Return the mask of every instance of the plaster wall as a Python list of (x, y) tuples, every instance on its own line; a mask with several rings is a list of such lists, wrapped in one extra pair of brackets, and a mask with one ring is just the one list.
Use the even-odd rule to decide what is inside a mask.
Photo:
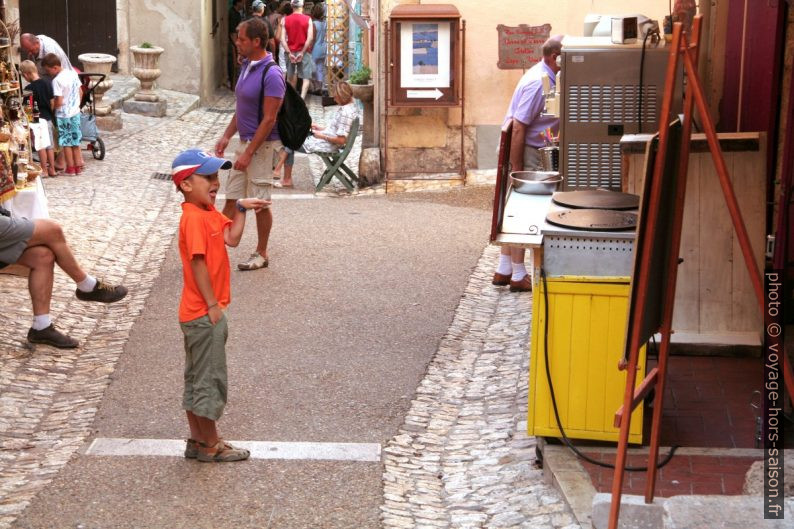
[(164, 2), (157, 0), (127, 0), (129, 4), (128, 18), (129, 22), (129, 45), (139, 45), (145, 41), (164, 48), (164, 52), (160, 59), (161, 76), (157, 80), (157, 87), (200, 95), (200, 89), (202, 81), (201, 34), (206, 33), (202, 19), (210, 0), (200, 0), (200, 5), (195, 1), (178, 1)]
[[(225, 0), (206, 0), (202, 3), (201, 14), (201, 50), (200, 62), (201, 82), (199, 94), (202, 101), (207, 101), (211, 99), (217, 87), (222, 84), (225, 76), (225, 54), (228, 31), (228, 8)], [(216, 4), (215, 19), (213, 21), (212, 2)]]
[(131, 73), (131, 58), (130, 47), (129, 24), (129, 6), (130, 0), (116, 0), (117, 17), (117, 36), (119, 53), (117, 59), (117, 63), (120, 73), (128, 75)]

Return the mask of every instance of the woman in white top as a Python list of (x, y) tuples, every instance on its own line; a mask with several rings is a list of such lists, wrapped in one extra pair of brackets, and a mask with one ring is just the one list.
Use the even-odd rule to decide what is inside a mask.
[[(353, 120), (359, 116), (358, 108), (354, 100), (351, 86), (346, 81), (341, 81), (336, 84), (334, 98), (339, 107), (325, 128), (312, 123), (311, 135), (307, 137), (302, 146), (298, 151), (306, 153), (321, 152), (336, 152), (346, 144)], [(275, 187), (293, 187), (292, 176), (292, 167), (294, 163), (294, 151), (285, 146), (281, 151), (279, 160), (274, 170), (274, 175), (280, 175), (281, 166), (285, 166), (283, 182)]]

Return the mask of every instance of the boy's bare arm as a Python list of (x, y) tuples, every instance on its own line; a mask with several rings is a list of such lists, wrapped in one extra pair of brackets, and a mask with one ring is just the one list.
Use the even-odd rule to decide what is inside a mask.
[(255, 198), (246, 198), (237, 200), (238, 207), (235, 208), (234, 217), (231, 225), (224, 230), (224, 241), (227, 246), (236, 247), (239, 243), (243, 233), (245, 221), (245, 214), (239, 210), (239, 206), (247, 210), (252, 209), (256, 212), (260, 211), (261, 209), (270, 205), (272, 201)]
[(53, 100), (53, 110), (60, 108), (63, 104), (63, 97), (61, 96), (56, 96)]
[(214, 293), (204, 255), (195, 255), (191, 260), (190, 264), (194, 279), (198, 288), (208, 307), (208, 315), (213, 326), (221, 318), (222, 312)]

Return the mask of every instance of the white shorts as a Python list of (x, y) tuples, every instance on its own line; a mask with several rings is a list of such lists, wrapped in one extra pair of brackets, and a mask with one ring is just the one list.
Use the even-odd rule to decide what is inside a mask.
[[(225, 199), (234, 200), (250, 197), (270, 200), (273, 181), (273, 168), (277, 153), (282, 147), (281, 141), (265, 141), (256, 151), (247, 169), (243, 171), (232, 169), (226, 182), (225, 191)], [(239, 146), (234, 154), (234, 162), (244, 152), (250, 142), (241, 140)]]

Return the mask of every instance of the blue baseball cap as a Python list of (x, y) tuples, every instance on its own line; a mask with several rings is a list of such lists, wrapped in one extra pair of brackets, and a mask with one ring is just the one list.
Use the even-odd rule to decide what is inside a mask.
[(172, 179), (176, 187), (187, 178), (194, 174), (205, 175), (210, 175), (215, 173), (222, 169), (231, 169), (232, 165), (231, 161), (213, 156), (208, 153), (197, 148), (192, 148), (184, 151), (177, 155), (172, 164)]

